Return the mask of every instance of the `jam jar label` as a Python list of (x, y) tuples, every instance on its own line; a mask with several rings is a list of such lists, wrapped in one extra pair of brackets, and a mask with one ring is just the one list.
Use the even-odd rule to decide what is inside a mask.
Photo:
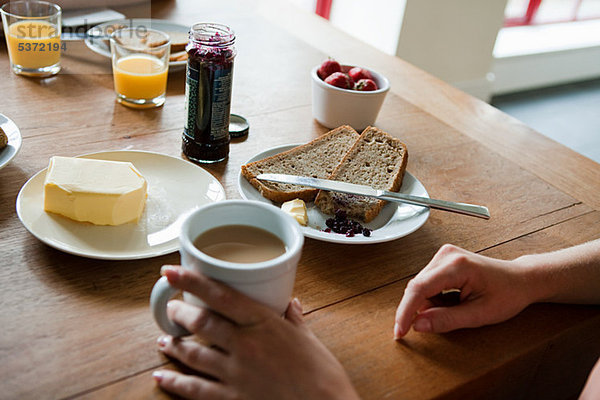
[(211, 122), (211, 139), (221, 139), (229, 136), (229, 118), (231, 98), (232, 78), (232, 68), (224, 68), (222, 69), (218, 69), (214, 72), (212, 90), (212, 107), (211, 111), (212, 115)]
[(214, 141), (229, 138), (229, 119), (232, 83), (232, 68), (203, 68), (199, 70), (188, 65), (186, 79), (185, 98), (185, 112), (187, 117), (185, 122), (184, 133), (191, 138), (202, 141)]
[(194, 129), (196, 117), (198, 113), (199, 83), (199, 71), (193, 68), (188, 65), (186, 71), (185, 101), (185, 112), (186, 118), (184, 128), (184, 133), (188, 136), (192, 138), (194, 137)]

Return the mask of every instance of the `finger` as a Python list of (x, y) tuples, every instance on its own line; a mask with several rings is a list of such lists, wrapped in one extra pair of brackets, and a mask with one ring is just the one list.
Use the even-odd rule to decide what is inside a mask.
[(300, 302), (297, 298), (294, 298), (289, 304), (284, 317), (295, 325), (300, 325), (304, 324), (302, 311), (302, 306)]
[(420, 332), (430, 332), (441, 333), (463, 328), (472, 328), (486, 325), (490, 321), (485, 321), (482, 317), (481, 308), (483, 307), (476, 301), (475, 301), (452, 307), (434, 307), (424, 311), (417, 316), (413, 325), (414, 330)]
[(229, 389), (220, 383), (208, 380), (200, 377), (185, 375), (176, 371), (166, 370), (158, 370), (153, 373), (153, 377), (161, 389), (162, 389), (187, 399), (193, 399), (200, 398), (208, 400), (219, 400), (232, 399)]
[(394, 328), (394, 338), (399, 339), (405, 335), (408, 331), (412, 325), (417, 314), (427, 309), (435, 306), (431, 300), (427, 299), (423, 302), (422, 302), (416, 311), (412, 316), (412, 318), (408, 324), (408, 326), (402, 329), (398, 321), (400, 310), (400, 304), (396, 312), (396, 318)]
[(188, 270), (175, 266), (163, 266), (161, 273), (166, 276), (172, 286), (176, 288), (190, 293), (197, 296), (205, 302), (209, 308), (241, 325), (253, 325), (273, 315), (272, 310), (241, 293), (221, 283), (211, 279), (200, 273)]
[[(468, 275), (457, 273), (455, 263), (449, 263), (446, 268), (431, 269), (420, 273), (408, 283), (403, 296), (396, 312), (395, 321), (394, 334), (395, 338), (399, 338), (407, 334), (418, 311), (425, 309), (429, 306), (431, 302), (430, 298), (434, 297), (444, 290), (456, 288), (461, 288), (468, 279)], [(463, 262), (459, 260), (458, 263)]]
[(395, 321), (394, 334), (395, 338), (399, 338), (407, 334), (418, 311), (425, 309), (430, 303), (429, 298), (440, 292), (445, 285), (442, 280), (434, 275), (425, 279), (418, 276), (409, 282), (406, 288), (396, 312)]
[(200, 307), (178, 300), (172, 300), (167, 305), (167, 313), (169, 318), (186, 329), (213, 344), (227, 351), (236, 327), (229, 321), (212, 311), (206, 308)]
[(170, 336), (163, 336), (158, 339), (158, 344), (161, 351), (167, 355), (176, 359), (194, 370), (204, 373), (218, 379), (222, 380), (227, 358), (224, 354), (214, 349), (190, 340), (175, 340)]
[(430, 297), (423, 302), (417, 311), (417, 313), (421, 312), (427, 309), (435, 306), (433, 302), (432, 302)]

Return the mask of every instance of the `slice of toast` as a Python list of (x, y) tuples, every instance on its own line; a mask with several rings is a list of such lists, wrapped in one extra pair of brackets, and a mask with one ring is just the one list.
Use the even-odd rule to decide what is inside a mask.
[(308, 143), (270, 157), (241, 166), (243, 176), (260, 192), (262, 196), (272, 201), (279, 203), (299, 198), (307, 202), (314, 200), (318, 190), (297, 185), (277, 183), (257, 180), (256, 176), (262, 173), (276, 173), (325, 178), (329, 177), (346, 153), (356, 141), (360, 135), (350, 126), (341, 126)]
[[(188, 42), (188, 33), (184, 32), (173, 32), (169, 31), (165, 32), (169, 37), (171, 44), (170, 49), (171, 53), (177, 53), (185, 50), (185, 48)], [(158, 37), (149, 37), (145, 40), (148, 47), (153, 48), (158, 47), (163, 45), (168, 42), (162, 36)]]
[(189, 36), (187, 32), (167, 32), (170, 38), (171, 42), (171, 52), (174, 53), (184, 51), (187, 45), (189, 40)]
[[(402, 142), (376, 127), (367, 127), (328, 179), (370, 186), (379, 189), (396, 191), (400, 189), (408, 158), (407, 148)], [(326, 214), (333, 214), (339, 209), (346, 211), (347, 216), (360, 219), (366, 222), (372, 221), (379, 213), (386, 202), (381, 200), (360, 196), (324, 191), (320, 190), (315, 200), (315, 204)]]
[(183, 51), (180, 52), (172, 53), (171, 52), (169, 59), (169, 61), (185, 61), (188, 59), (188, 55), (187, 52)]

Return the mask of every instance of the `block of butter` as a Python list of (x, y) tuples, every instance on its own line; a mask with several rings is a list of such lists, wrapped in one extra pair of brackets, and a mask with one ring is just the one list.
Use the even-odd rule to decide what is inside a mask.
[(297, 220), (301, 225), (306, 226), (308, 221), (307, 210), (305, 202), (301, 199), (295, 199), (290, 201), (284, 202), (281, 207), (282, 211), (286, 212)]
[(88, 222), (98, 225), (118, 225), (138, 220), (143, 212), (147, 196), (147, 182), (137, 169), (130, 162), (123, 162), (53, 156), (50, 160), (44, 184), (44, 211), (60, 214), (77, 221)]

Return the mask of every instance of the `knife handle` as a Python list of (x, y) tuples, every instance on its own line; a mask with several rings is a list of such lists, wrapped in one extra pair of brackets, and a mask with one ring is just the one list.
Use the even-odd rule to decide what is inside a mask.
[(487, 207), (471, 204), (452, 202), (411, 195), (402, 194), (388, 191), (382, 191), (382, 194), (378, 198), (388, 201), (405, 203), (433, 208), (481, 218), (487, 219), (491, 218)]

